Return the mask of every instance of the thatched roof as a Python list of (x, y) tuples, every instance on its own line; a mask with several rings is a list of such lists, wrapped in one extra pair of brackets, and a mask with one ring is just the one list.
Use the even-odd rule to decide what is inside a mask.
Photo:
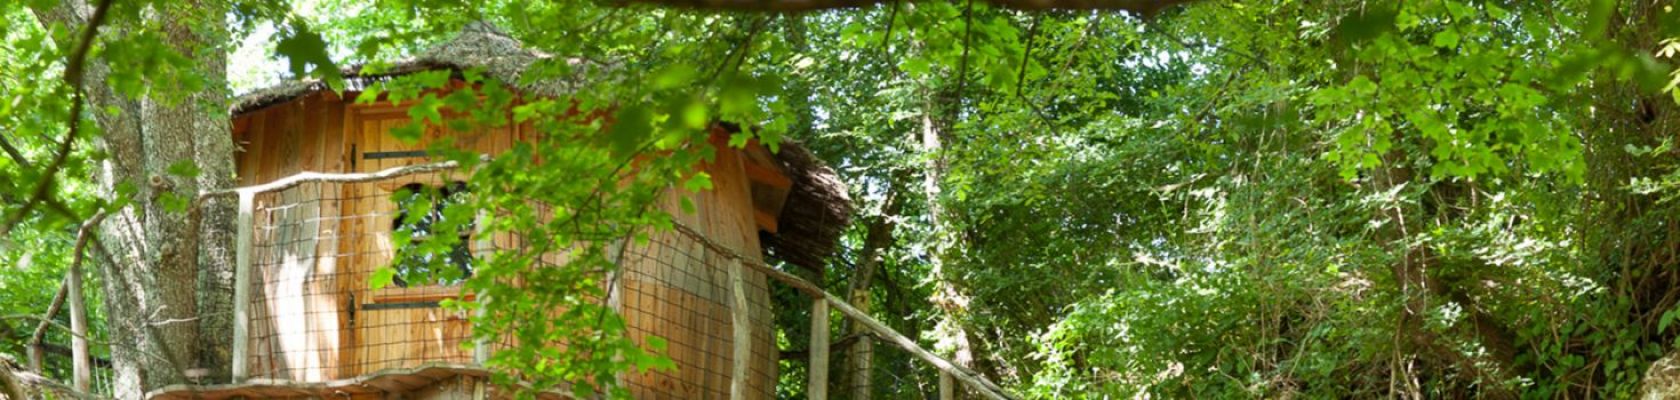
[[(564, 62), (579, 67), (583, 62), (575, 59), (555, 60), (549, 55), (524, 49), (519, 42), (489, 24), (474, 23), (467, 26), (453, 38), (428, 49), (415, 57), (393, 63), (377, 70), (367, 65), (350, 66), (341, 70), (346, 86), (346, 91), (359, 92), (368, 86), (392, 77), (427, 70), (451, 70), (458, 71), (480, 68), (489, 76), (507, 83), (519, 84), (524, 71), (537, 62)], [(255, 90), (235, 98), (230, 111), (234, 116), (294, 99), (307, 94), (328, 90), (326, 83), (315, 79), (309, 79), (282, 83), (272, 87)], [(576, 82), (560, 79), (545, 79), (540, 82), (520, 84), (519, 89), (527, 93), (545, 96), (561, 96), (571, 93), (576, 86)]]
[(773, 257), (812, 270), (823, 270), (826, 258), (834, 251), (845, 228), (849, 224), (852, 211), (852, 205), (846, 185), (830, 167), (796, 142), (784, 141), (775, 156), (794, 183), (778, 219), (778, 233), (762, 235), (766, 253)]
[[(820, 270), (838, 245), (839, 238), (848, 224), (852, 210), (847, 188), (834, 171), (797, 143), (783, 142), (776, 157), (793, 183), (778, 220), (778, 233), (765, 235), (765, 250), (768, 255), (805, 268)], [(487, 75), (503, 82), (515, 84), (521, 92), (542, 96), (564, 96), (573, 92), (578, 82), (562, 79), (545, 79), (540, 82), (521, 82), (522, 74), (535, 63), (559, 61), (548, 55), (526, 49), (517, 41), (489, 24), (475, 23), (467, 26), (455, 37), (429, 49), (414, 58), (397, 62), (375, 73), (369, 68), (355, 66), (342, 70), (346, 84), (346, 91), (359, 92), (369, 85), (400, 75), (429, 70), (463, 70), (481, 68)], [(253, 91), (235, 99), (229, 112), (236, 116), (299, 98), (309, 94), (330, 90), (325, 83), (315, 80), (301, 80)], [(568, 59), (563, 61), (575, 67), (590, 68), (579, 61)]]

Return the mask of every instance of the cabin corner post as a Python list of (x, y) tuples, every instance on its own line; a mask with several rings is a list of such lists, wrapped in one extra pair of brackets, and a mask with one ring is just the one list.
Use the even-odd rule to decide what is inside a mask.
[(238, 200), (235, 278), (233, 306), (234, 311), (231, 370), (232, 383), (242, 383), (248, 376), (248, 350), (250, 315), (249, 310), (251, 284), (250, 280), (253, 227), (254, 192), (246, 191), (238, 191)]
[(807, 394), (810, 400), (827, 400), (827, 394), (829, 349), (829, 314), (828, 305), (825, 299), (818, 298), (813, 300), (810, 317), (811, 335), (809, 346), (810, 352)]

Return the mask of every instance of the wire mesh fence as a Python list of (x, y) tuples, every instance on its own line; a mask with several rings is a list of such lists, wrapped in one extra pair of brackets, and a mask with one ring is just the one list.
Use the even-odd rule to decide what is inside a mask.
[[(415, 233), (413, 241), (424, 240), (426, 218), (412, 218), (404, 213), (427, 209), (404, 202), (413, 200), (396, 193), (419, 188), (460, 189), (455, 183), (432, 173), (365, 182), (348, 183), (310, 182), (254, 195), (251, 224), (247, 357), (244, 361), (249, 380), (316, 382), (344, 379), (436, 363), (470, 365), (477, 363), (468, 312), (443, 307), (443, 301), (473, 296), (460, 290), (459, 283), (484, 256), (523, 242), (509, 235), (485, 239), (466, 233), (459, 252), (470, 256), (418, 261), (401, 258), (394, 230), (406, 229)], [(729, 398), (734, 360), (733, 285), (727, 263), (732, 259), (701, 244), (704, 239), (687, 232), (655, 232), (646, 244), (634, 244), (625, 250), (608, 297), (625, 318), (630, 338), (645, 345), (654, 335), (667, 342), (665, 354), (677, 365), (675, 372), (626, 372), (624, 379), (636, 398)], [(769, 289), (764, 275), (747, 270), (740, 279), (750, 328), (751, 357), (747, 388), (754, 398), (770, 398), (774, 392), (776, 347), (772, 337)], [(375, 269), (396, 268), (399, 274), (391, 286), (375, 289), (369, 285)], [(565, 259), (557, 255), (529, 268), (546, 268)], [(483, 344), (492, 351), (511, 344), (511, 339)], [(430, 272), (438, 279), (412, 279)]]
[[(416, 282), (375, 289), (369, 284), (373, 271), (390, 266), (396, 253), (393, 231), (402, 225), (403, 211), (393, 197), (394, 190), (427, 181), (425, 177), (410, 176), (372, 183), (305, 183), (279, 191), (257, 194), (254, 202), (251, 256), (248, 370), (250, 377), (309, 382), (348, 378), (389, 369), (416, 367), (424, 363), (468, 364), (473, 361), (466, 313), (442, 307), (442, 301), (463, 296), (457, 284)], [(491, 250), (480, 242), (464, 241), (475, 254)]]
[[(677, 371), (633, 376), (628, 380), (633, 393), (642, 398), (721, 398), (728, 398), (733, 364), (732, 286), (727, 266), (729, 258), (702, 245), (699, 239), (686, 233), (673, 231), (654, 234), (646, 246), (632, 248), (624, 261), (619, 286), (623, 291), (622, 309), (632, 338), (643, 344), (648, 336), (659, 336), (668, 342), (667, 354), (677, 365)], [(751, 330), (751, 358), (747, 388), (751, 398), (770, 398), (774, 392), (776, 347), (771, 334), (771, 310), (767, 281), (764, 275), (746, 271), (742, 279)]]

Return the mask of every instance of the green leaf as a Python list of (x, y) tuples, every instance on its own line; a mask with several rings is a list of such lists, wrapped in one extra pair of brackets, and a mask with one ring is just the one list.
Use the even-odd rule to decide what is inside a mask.
[(389, 286), (394, 282), (394, 278), (396, 274), (396, 269), (389, 267), (382, 267), (374, 270), (369, 278), (369, 287), (374, 290), (382, 289)]
[(422, 135), (423, 131), (419, 125), (411, 123), (393, 128), (388, 132), (395, 138), (404, 143), (411, 144), (418, 143)]
[(685, 214), (691, 215), (695, 214), (697, 210), (695, 205), (692, 199), (687, 196), (683, 196), (680, 200), (680, 207), (681, 211)]
[(647, 107), (640, 105), (633, 105), (625, 108), (617, 114), (617, 119), (614, 123), (607, 137), (613, 154), (620, 157), (628, 156), (637, 150), (651, 135), (653, 127), (652, 114)]
[(444, 104), (442, 100), (438, 99), (435, 93), (426, 93), (418, 99), (416, 103), (408, 108), (408, 115), (416, 122), (423, 122), (436, 124), (443, 122), (443, 117), (440, 109)]
[(691, 129), (700, 129), (705, 128), (710, 121), (710, 116), (705, 104), (697, 100), (694, 100), (687, 103), (682, 110), (682, 120), (687, 127)]
[(343, 90), (342, 79), (336, 65), (329, 55), (326, 42), (321, 35), (311, 30), (307, 26), (299, 24), (280, 32), (280, 38), (275, 46), (275, 53), (288, 59), (290, 70), (295, 77), (314, 76), (328, 82), (335, 90)]
[(653, 85), (654, 89), (659, 90), (669, 89), (689, 84), (699, 75), (699, 70), (688, 64), (674, 64), (654, 74)]
[(1442, 48), (1456, 48), (1459, 42), (1460, 37), (1457, 31), (1449, 28), (1435, 34), (1431, 42), (1434, 46)]
[(1662, 314), (1659, 321), (1658, 332), (1666, 332), (1668, 326), (1672, 323), (1675, 318), (1677, 309), (1670, 309), (1670, 310)]
[(187, 197), (178, 195), (173, 192), (166, 192), (159, 194), (158, 200), (166, 211), (174, 213), (179, 213), (186, 212), (190, 206), (191, 200)]
[(168, 174), (179, 177), (190, 178), (196, 178), (201, 172), (194, 161), (189, 159), (183, 159), (169, 165), (166, 170)]
[(713, 185), (709, 174), (705, 172), (696, 172), (687, 179), (683, 184), (684, 188), (692, 192), (699, 192), (712, 189)]
[(1346, 17), (1337, 25), (1336, 32), (1337, 37), (1345, 43), (1358, 43), (1378, 37), (1395, 29), (1397, 11), (1391, 7), (1372, 5), (1353, 15)]

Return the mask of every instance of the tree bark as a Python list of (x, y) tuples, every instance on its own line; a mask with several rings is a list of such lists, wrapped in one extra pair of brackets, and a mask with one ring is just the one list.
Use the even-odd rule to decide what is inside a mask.
[[(163, 22), (157, 26), (175, 50), (192, 60), (193, 72), (205, 79), (206, 89), (181, 94), (179, 82), (153, 81), (148, 84), (157, 90), (135, 98), (119, 93), (104, 84), (112, 69), (102, 58), (89, 58), (83, 83), (88, 105), (103, 133), (93, 143), (110, 156), (100, 162), (99, 188), (107, 198), (116, 198), (120, 186), (134, 187), (130, 205), (113, 213), (99, 229), (95, 251), (111, 345), (114, 398), (142, 398), (146, 390), (185, 381), (185, 371), (196, 367), (223, 374), (227, 371), (231, 321), (231, 205), (225, 200), (207, 204), (202, 226), (194, 227), (184, 211), (166, 207), (167, 202), (192, 200), (199, 191), (229, 187), (233, 181), (233, 144), (227, 115), (225, 73), (226, 53), (225, 4), (219, 2), (157, 5), (141, 13)], [(67, 0), (52, 9), (35, 12), (42, 23), (81, 27), (91, 10), (79, 0)], [(200, 172), (197, 176), (171, 176), (168, 167), (183, 161), (192, 162)], [(118, 34), (145, 27), (113, 23), (109, 30)]]
[[(881, 214), (870, 220), (867, 226), (863, 250), (846, 292), (847, 300), (853, 307), (867, 313), (871, 307), (870, 295), (874, 284), (874, 276), (883, 263), (884, 254), (893, 244), (894, 219), (899, 213), (902, 203), (898, 194), (898, 183), (896, 178), (887, 191)], [(867, 329), (855, 323), (847, 322), (847, 337), (859, 337), (847, 350), (845, 373), (849, 398), (856, 400), (868, 400), (873, 390), (872, 375), (874, 342)]]

